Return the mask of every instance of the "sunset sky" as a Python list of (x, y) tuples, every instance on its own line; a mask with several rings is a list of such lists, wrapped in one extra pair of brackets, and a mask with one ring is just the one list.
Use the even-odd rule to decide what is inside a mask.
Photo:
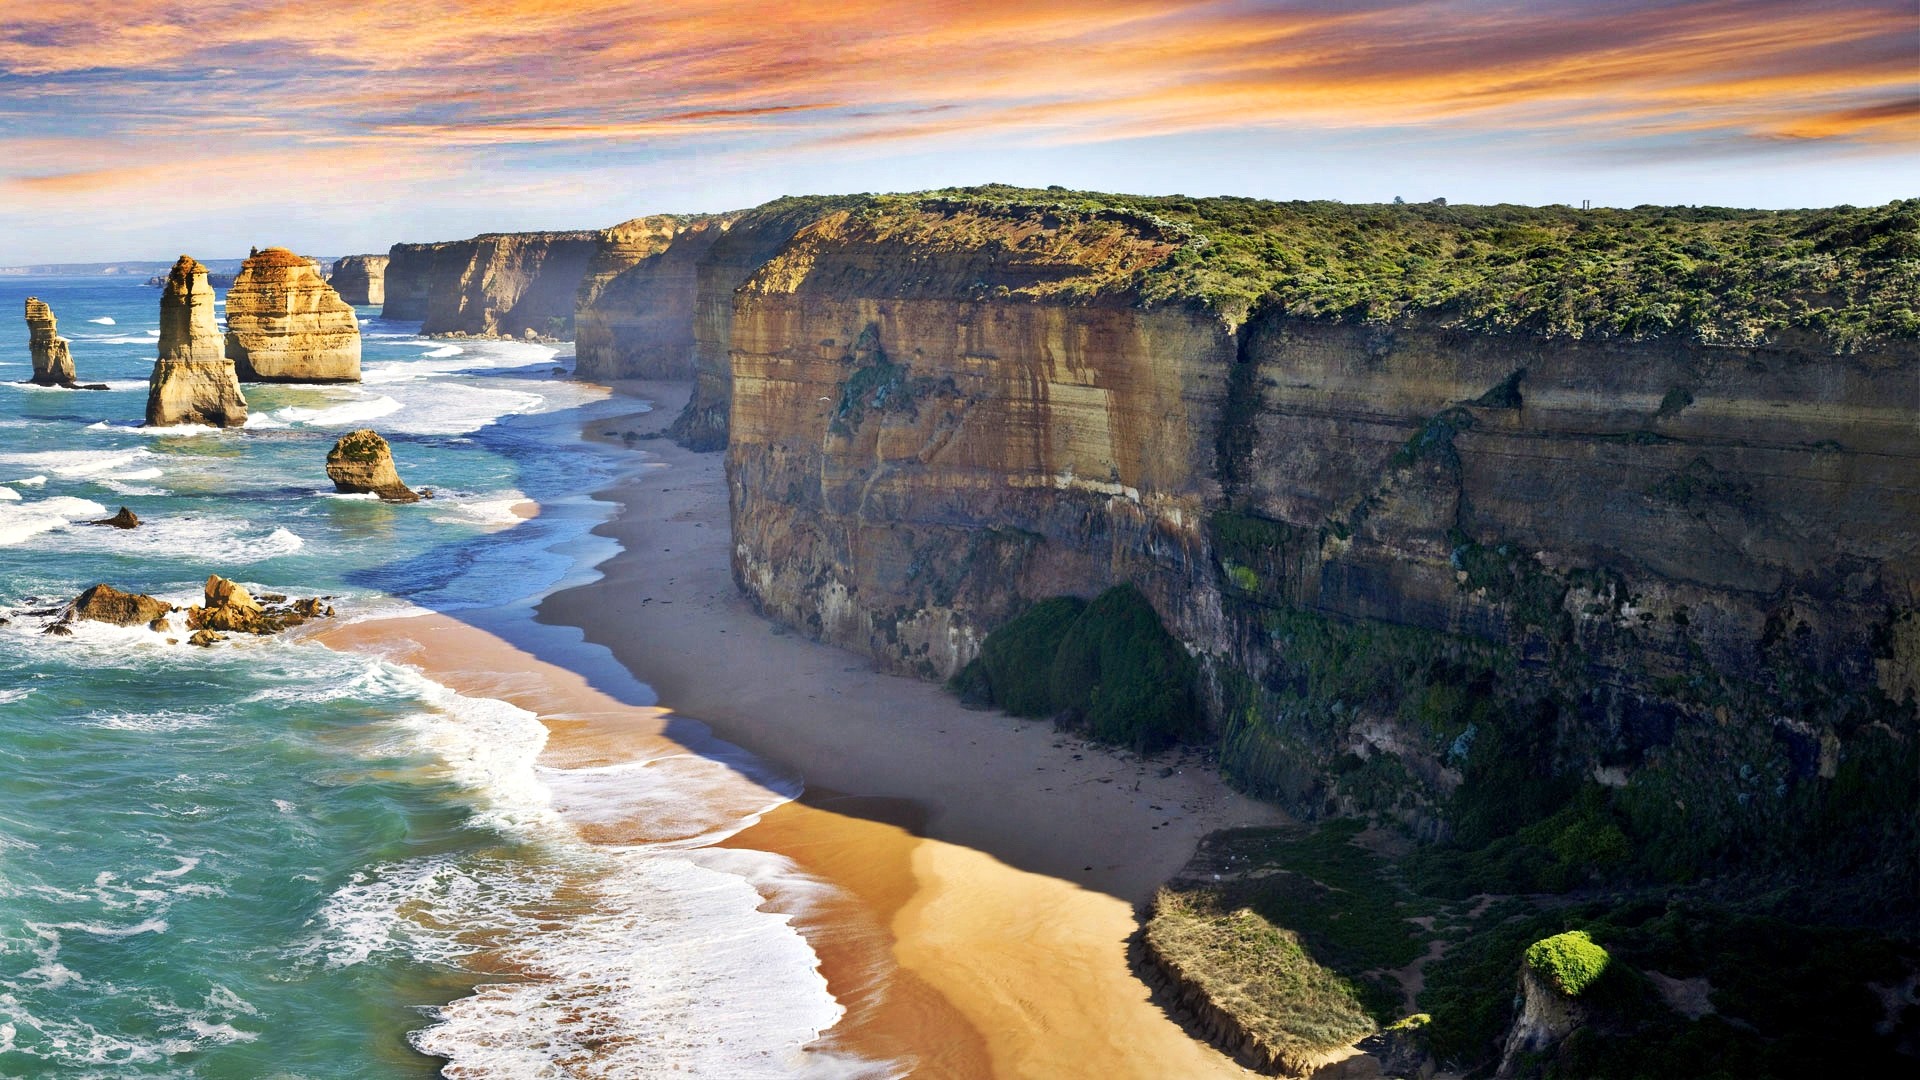
[(598, 227), (647, 212), (729, 209), (792, 193), (900, 190), (991, 181), (1123, 191), (1376, 201), (1698, 203), (1775, 207), (1877, 202), (1920, 195), (1920, 9), (1914, 0), (1885, 2), (1384, 0), (1193, 3), (1102, 0), (883, 3), (853, 0), (810, 6), (699, 0), (418, 0), (324, 4), (270, 0), (6, 0), (0, 21), (0, 263), (233, 256), (270, 242), (325, 256), (497, 230)]

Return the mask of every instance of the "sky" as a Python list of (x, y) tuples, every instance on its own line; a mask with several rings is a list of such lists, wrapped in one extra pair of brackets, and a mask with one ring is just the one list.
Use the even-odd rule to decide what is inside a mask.
[(1873, 204), (1920, 195), (1920, 0), (1283, 0), (1191, 3), (1090, 0), (750, 3), (727, 0), (193, 0), (6, 0), (0, 7), (0, 263), (237, 257), (256, 244), (331, 256), (492, 231), (601, 227), (647, 213), (736, 209), (786, 194), (904, 190), (992, 182), (1140, 193), (1409, 201), (1790, 206)]

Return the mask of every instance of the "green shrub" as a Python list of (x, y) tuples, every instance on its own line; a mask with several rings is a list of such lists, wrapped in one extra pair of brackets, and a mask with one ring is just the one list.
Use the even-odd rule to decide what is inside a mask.
[(1586, 932), (1577, 930), (1562, 933), (1536, 942), (1527, 949), (1524, 959), (1530, 968), (1568, 996), (1578, 996), (1607, 970), (1612, 959), (1605, 949), (1594, 943)]
[(1132, 585), (1120, 585), (1106, 591), (1083, 611), (1060, 641), (1051, 672), (1052, 702), (1060, 711), (1079, 710), (1095, 739), (1127, 746), (1143, 754), (1195, 736), (1202, 730), (1194, 693), (1195, 666), (1180, 643), (1166, 631), (1154, 609)]
[(1088, 606), (1078, 597), (1062, 596), (1041, 601), (989, 634), (978, 657), (951, 680), (950, 687), (967, 700), (993, 705), (1018, 716), (1047, 717), (1056, 713), (1051, 685), (1054, 658), (1068, 629)]

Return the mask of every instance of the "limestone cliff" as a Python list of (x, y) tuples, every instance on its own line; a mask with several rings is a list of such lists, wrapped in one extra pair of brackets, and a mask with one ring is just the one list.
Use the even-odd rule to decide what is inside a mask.
[(72, 387), (76, 382), (76, 375), (67, 340), (57, 335), (57, 321), (49, 305), (35, 297), (29, 297), (25, 303), (25, 318), (29, 331), (29, 347), (33, 369), (30, 381), (36, 385)]
[[(1839, 249), (1859, 285), (1797, 294), (1814, 314), (1745, 312), (1738, 291), (1696, 299), (1685, 336), (1569, 304), (1578, 289), (1540, 296), (1451, 283), (1364, 299), (1373, 279), (1335, 264), (1358, 210), (1288, 211), (1333, 235), (1319, 266), (1247, 291), (1294, 252), (1228, 227), (1207, 232), (1140, 207), (1034, 200), (891, 197), (807, 224), (728, 299), (734, 568), (740, 585), (769, 615), (905, 671), (945, 678), (974, 655), (984, 634), (1034, 599), (1133, 581), (1200, 661), (1225, 769), (1240, 785), (1305, 813), (1366, 812), (1398, 817), (1426, 836), (1488, 837), (1554, 811), (1581, 784), (1658, 845), (1661, 873), (1812, 848), (1857, 871), (1873, 844), (1813, 841), (1873, 809), (1846, 794), (1864, 784), (1908, 784), (1920, 736), (1911, 695), (1920, 645), (1919, 351), (1896, 282), (1904, 209), (1860, 221), (1750, 216), (1735, 222), (1809, 247), (1809, 265)], [(1626, 260), (1633, 273), (1590, 289), (1657, 306), (1637, 276), (1667, 271)], [(1785, 256), (1692, 281), (1799, 273)], [(1471, 247), (1491, 278), (1545, 279)], [(1447, 251), (1435, 221), (1420, 218), (1417, 244)], [(1890, 844), (1913, 845), (1911, 821), (1874, 833)], [(1357, 307), (1327, 311), (1327, 295), (1364, 297)], [(1263, 210), (1223, 199), (1229, 222)], [(698, 321), (722, 297), (702, 283)], [(1557, 251), (1523, 230), (1502, 241)]]
[(361, 339), (356, 313), (319, 274), (310, 261), (283, 248), (271, 247), (255, 251), (245, 262), (227, 296), (225, 351), (241, 380), (267, 382), (338, 382), (360, 380)]
[(354, 305), (383, 305), (385, 301), (385, 276), (390, 256), (383, 254), (345, 256), (335, 260), (326, 280), (346, 303)]
[(575, 318), (576, 376), (603, 381), (623, 378), (678, 379), (694, 375), (694, 310), (699, 263), (732, 222), (724, 217), (681, 218), (663, 215), (636, 219), (606, 230), (580, 287)]
[(691, 399), (670, 430), (671, 437), (694, 450), (711, 451), (725, 448), (732, 395), (731, 347), (734, 291), (781, 250), (800, 229), (835, 211), (866, 205), (866, 196), (844, 197), (789, 197), (732, 215), (725, 233), (715, 238), (697, 265), (693, 306), (694, 373), (696, 382)]
[(383, 318), (422, 321), (422, 333), (520, 337), (529, 334), (560, 337), (571, 334), (576, 296), (588, 266), (599, 247), (599, 233), (585, 232), (489, 234), (462, 241), (425, 244), (397, 244), (389, 251)]
[(151, 377), (145, 422), (150, 426), (190, 424), (236, 428), (245, 422), (248, 410), (231, 360), (224, 355), (224, 340), (215, 322), (212, 289), (207, 283), (207, 269), (189, 256), (181, 255), (161, 292), (159, 353)]

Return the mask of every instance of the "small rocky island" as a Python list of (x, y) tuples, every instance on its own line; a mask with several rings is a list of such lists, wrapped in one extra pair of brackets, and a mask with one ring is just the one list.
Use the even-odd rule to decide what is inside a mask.
[(159, 355), (150, 378), (146, 418), (147, 426), (194, 424), (218, 427), (240, 427), (247, 418), (247, 404), (237, 378), (234, 364), (224, 353), (224, 341), (214, 318), (214, 294), (204, 266), (185, 254), (176, 262), (161, 293)]
[(57, 335), (57, 321), (49, 305), (36, 297), (28, 297), (25, 303), (25, 317), (29, 330), (29, 347), (34, 371), (29, 381), (35, 385), (73, 389), (106, 389), (105, 384), (79, 384), (67, 339)]
[(350, 432), (336, 441), (326, 460), (326, 469), (338, 492), (351, 494), (372, 493), (389, 502), (416, 502), (423, 497), (402, 482), (394, 466), (389, 445), (383, 437), (368, 428)]

